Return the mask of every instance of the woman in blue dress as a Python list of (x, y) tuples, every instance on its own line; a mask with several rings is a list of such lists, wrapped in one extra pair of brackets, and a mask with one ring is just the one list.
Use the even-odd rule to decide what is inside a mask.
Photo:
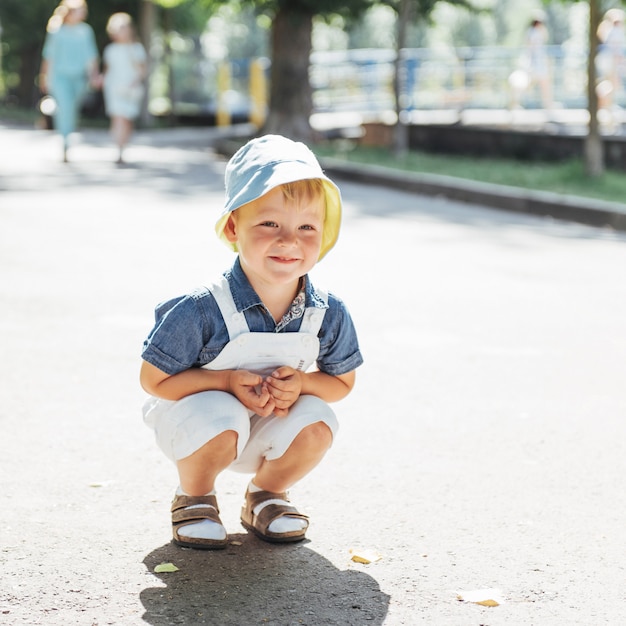
[(85, 0), (62, 0), (54, 12), (48, 23), (40, 75), (40, 88), (45, 93), (50, 93), (56, 103), (54, 118), (55, 128), (63, 136), (63, 160), (67, 162), (67, 155), (69, 136), (76, 128), (82, 100), (89, 84), (96, 88), (100, 87), (99, 57), (93, 30), (85, 21), (87, 14), (87, 6)]

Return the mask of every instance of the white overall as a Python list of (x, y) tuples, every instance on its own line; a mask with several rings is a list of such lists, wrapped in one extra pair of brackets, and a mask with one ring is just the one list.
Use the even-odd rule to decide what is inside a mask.
[[(336, 416), (328, 404), (315, 396), (302, 395), (290, 409), (287, 418), (271, 417), (262, 418), (250, 411), (232, 394), (221, 391), (206, 391), (191, 395), (177, 401), (150, 398), (144, 405), (144, 421), (154, 430), (158, 444), (169, 459), (174, 462), (188, 456), (226, 429), (238, 432), (237, 458), (229, 468), (236, 471), (254, 473), (264, 459), (271, 460), (281, 457), (300, 431), (312, 423), (325, 422), (335, 436), (338, 428)], [(299, 332), (285, 333), (250, 332), (244, 314), (237, 311), (227, 280), (224, 278), (210, 288), (220, 309), (229, 334), (229, 342), (215, 359), (203, 367), (210, 370), (244, 369), (266, 376), (280, 366), (288, 366), (306, 372), (315, 362), (319, 353), (319, 340), (317, 336), (327, 309), (306, 307)]]

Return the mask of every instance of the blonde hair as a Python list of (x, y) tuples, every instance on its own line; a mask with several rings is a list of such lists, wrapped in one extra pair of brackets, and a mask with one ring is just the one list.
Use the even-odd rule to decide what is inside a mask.
[(83, 9), (87, 12), (87, 4), (85, 0), (61, 0), (61, 1), (54, 11), (47, 24), (47, 32), (52, 33), (58, 31), (65, 22), (68, 15), (72, 10)]
[(280, 185), (284, 198), (295, 202), (298, 206), (303, 200), (316, 199), (320, 197), (325, 198), (325, 188), (322, 179), (304, 179)]
[(118, 12), (111, 15), (107, 21), (106, 30), (109, 36), (113, 36), (116, 33), (121, 29), (125, 27), (133, 28), (133, 22), (132, 18), (128, 13), (122, 12)]

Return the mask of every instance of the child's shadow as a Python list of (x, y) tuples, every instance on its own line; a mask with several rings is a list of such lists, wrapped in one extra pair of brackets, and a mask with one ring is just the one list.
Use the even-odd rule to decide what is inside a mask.
[(382, 624), (388, 611), (389, 596), (381, 591), (376, 581), (367, 574), (352, 570), (339, 570), (327, 560), (307, 547), (305, 543), (285, 545), (268, 544), (246, 534), (230, 535), (231, 541), (241, 542), (241, 545), (230, 545), (223, 551), (206, 551), (182, 549), (170, 543), (155, 549), (143, 561), (151, 573), (160, 563), (172, 563), (180, 569), (176, 572), (156, 574), (166, 586), (145, 588), (139, 595), (146, 611), (142, 619), (151, 625), (162, 626), (172, 624), (213, 624), (221, 626), (240, 626), (252, 624), (272, 624), (276, 626), (291, 624), (339, 624), (343, 625)]

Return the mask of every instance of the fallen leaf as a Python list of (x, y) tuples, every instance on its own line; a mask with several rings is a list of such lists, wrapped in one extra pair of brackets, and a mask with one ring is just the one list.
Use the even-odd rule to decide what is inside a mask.
[(367, 564), (380, 560), (382, 556), (374, 550), (369, 549), (355, 548), (351, 548), (349, 551), (351, 555), (351, 560), (358, 563)]
[(482, 606), (493, 607), (499, 606), (502, 602), (500, 589), (480, 589), (479, 590), (463, 591), (457, 592), (457, 598), (458, 600), (477, 604)]
[(112, 480), (105, 480), (103, 481), (95, 481), (88, 484), (89, 488), (99, 488), (106, 487), (110, 486), (113, 482)]
[(243, 542), (236, 540), (234, 540), (230, 542), (230, 545), (236, 546), (240, 546), (243, 545)]
[(175, 564), (169, 563), (162, 563), (158, 565), (157, 565), (154, 570), (155, 573), (167, 573), (179, 571), (179, 568), (174, 565)]

